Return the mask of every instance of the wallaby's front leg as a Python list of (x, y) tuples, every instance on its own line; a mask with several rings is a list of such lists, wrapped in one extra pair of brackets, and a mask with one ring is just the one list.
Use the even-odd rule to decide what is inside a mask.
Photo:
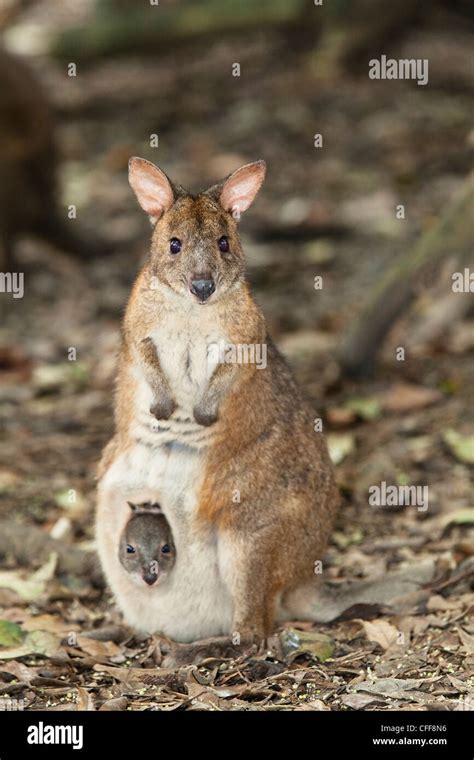
[(153, 401), (150, 407), (150, 413), (158, 419), (168, 419), (174, 411), (176, 407), (168, 381), (162, 369), (156, 347), (152, 339), (149, 337), (142, 340), (139, 346), (139, 352), (145, 374), (146, 380), (152, 389), (153, 393)]
[(205, 426), (209, 426), (217, 421), (220, 403), (230, 388), (235, 379), (237, 372), (237, 365), (221, 363), (216, 368), (210, 380), (202, 397), (196, 405), (193, 411), (196, 422), (201, 425)]

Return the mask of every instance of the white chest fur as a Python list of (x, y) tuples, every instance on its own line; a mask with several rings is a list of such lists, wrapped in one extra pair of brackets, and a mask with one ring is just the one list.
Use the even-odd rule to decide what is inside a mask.
[(162, 368), (169, 382), (179, 408), (191, 414), (193, 407), (202, 396), (216, 367), (215, 351), (209, 350), (210, 346), (225, 340), (225, 335), (216, 318), (214, 311), (211, 307), (192, 305), (194, 306), (177, 317), (175, 310), (166, 313), (160, 324), (149, 334), (156, 346)]
[(170, 386), (176, 408), (169, 420), (155, 421), (149, 410), (154, 400), (152, 390), (146, 379), (143, 368), (137, 354), (130, 370), (136, 384), (134, 437), (155, 446), (159, 437), (159, 444), (178, 442), (196, 447), (210, 437), (212, 431), (196, 424), (192, 411), (202, 398), (217, 364), (217, 354), (215, 347), (227, 342), (225, 334), (214, 311), (210, 308), (193, 304), (191, 308), (171, 309), (162, 313), (159, 323), (148, 332), (156, 348), (162, 370)]

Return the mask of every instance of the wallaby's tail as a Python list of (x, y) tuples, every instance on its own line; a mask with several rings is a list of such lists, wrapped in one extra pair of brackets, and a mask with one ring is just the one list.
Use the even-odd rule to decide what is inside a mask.
[[(328, 584), (313, 585), (309, 584), (288, 593), (283, 600), (284, 612), (283, 619), (304, 620), (320, 623), (328, 623), (334, 620), (351, 608), (361, 605), (389, 606), (395, 600), (414, 592), (420, 592), (420, 601), (423, 594), (422, 585), (432, 580), (434, 569), (434, 564), (431, 560), (419, 563), (401, 571), (388, 574), (382, 577), (361, 581), (354, 581), (340, 585)], [(426, 591), (426, 597), (431, 592)]]

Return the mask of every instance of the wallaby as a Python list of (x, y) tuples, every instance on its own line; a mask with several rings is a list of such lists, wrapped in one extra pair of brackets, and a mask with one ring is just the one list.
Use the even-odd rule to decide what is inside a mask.
[(131, 509), (131, 514), (120, 539), (119, 552), (119, 559), (123, 567), (142, 588), (144, 582), (150, 587), (158, 582), (162, 583), (175, 564), (176, 554), (174, 544), (169, 525), (159, 506), (150, 503), (138, 504), (128, 502)]
[(76, 221), (67, 221), (65, 212), (60, 212), (58, 198), (59, 192), (57, 176), (59, 160), (52, 109), (43, 90), (29, 66), (19, 57), (0, 48), (0, 269), (7, 271), (14, 267), (14, 247), (16, 239), (24, 235), (39, 236), (62, 250), (87, 258), (107, 251), (108, 247), (103, 241), (83, 237), (76, 227)]
[[(195, 195), (172, 183), (160, 169), (142, 158), (131, 158), (128, 178), (139, 202), (154, 224), (150, 254), (136, 281), (125, 314), (115, 404), (115, 434), (104, 451), (99, 468), (97, 523), (98, 551), (107, 580), (129, 624), (145, 632), (160, 632), (182, 643), (219, 635), (238, 634), (241, 641), (263, 639), (277, 621), (299, 617), (297, 604), (303, 593), (302, 616), (308, 619), (311, 593), (317, 601), (315, 566), (323, 557), (339, 501), (332, 465), (312, 407), (303, 399), (288, 367), (267, 333), (264, 317), (251, 296), (245, 280), (245, 262), (237, 228), (239, 217), (250, 207), (265, 177), (265, 162), (259, 161), (243, 166), (226, 179)], [(139, 590), (120, 563), (117, 549), (130, 512), (127, 499), (136, 500), (137, 492), (145, 500), (159, 502), (171, 529), (178, 557), (165, 585)], [(266, 362), (251, 361), (258, 347)]]

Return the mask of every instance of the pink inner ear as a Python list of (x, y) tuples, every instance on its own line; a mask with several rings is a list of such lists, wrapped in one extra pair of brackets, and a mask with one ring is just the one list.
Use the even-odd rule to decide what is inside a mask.
[(160, 169), (144, 159), (135, 158), (130, 160), (129, 177), (129, 182), (136, 195), (142, 209), (148, 214), (153, 217), (160, 218), (164, 212), (171, 208), (174, 200), (173, 193), (169, 182), (166, 176)]
[(265, 174), (265, 166), (264, 162), (257, 162), (243, 167), (234, 172), (225, 183), (219, 199), (220, 203), (224, 210), (232, 212), (233, 216), (238, 219), (241, 213), (247, 210), (253, 201), (263, 181)]

